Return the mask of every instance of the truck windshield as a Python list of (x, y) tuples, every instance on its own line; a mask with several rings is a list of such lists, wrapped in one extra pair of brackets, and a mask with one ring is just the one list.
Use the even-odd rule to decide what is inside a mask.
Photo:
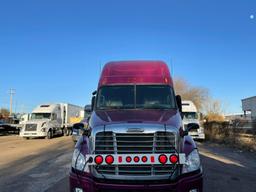
[(51, 115), (51, 113), (32, 113), (31, 118), (32, 120), (41, 119), (50, 119)]
[(187, 119), (198, 119), (198, 114), (195, 112), (183, 112), (184, 118)]
[(99, 90), (97, 98), (97, 104), (96, 106), (98, 110), (105, 109), (136, 109), (134, 108), (141, 109), (171, 109), (176, 108), (175, 96), (172, 88), (168, 86), (162, 85), (128, 85), (124, 86), (109, 86), (103, 87)]

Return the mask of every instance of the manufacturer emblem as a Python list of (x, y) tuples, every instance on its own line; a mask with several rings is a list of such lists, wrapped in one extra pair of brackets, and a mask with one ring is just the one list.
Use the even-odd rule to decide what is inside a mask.
[(144, 132), (144, 129), (142, 128), (128, 128), (127, 132)]

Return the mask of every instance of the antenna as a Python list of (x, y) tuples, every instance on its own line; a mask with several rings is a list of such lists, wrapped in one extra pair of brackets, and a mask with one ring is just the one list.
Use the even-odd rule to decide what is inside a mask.
[(174, 77), (174, 67), (172, 58), (170, 59), (171, 69), (171, 76)]
[(101, 75), (102, 69), (102, 63), (100, 61), (99, 66), (99, 71), (100, 69), (99, 74), (100, 75)]

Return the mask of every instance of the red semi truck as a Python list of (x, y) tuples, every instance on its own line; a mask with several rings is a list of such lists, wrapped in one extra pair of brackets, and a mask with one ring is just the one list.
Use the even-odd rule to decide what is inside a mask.
[(84, 133), (77, 143), (73, 155), (70, 176), (70, 192), (117, 191), (165, 191), (202, 192), (203, 178), (201, 165), (198, 151), (195, 143), (192, 138), (188, 134), (189, 129), (197, 128), (198, 125), (192, 123), (187, 126), (185, 131), (181, 116), (182, 108), (181, 97), (175, 95), (172, 79), (168, 67), (164, 62), (158, 61), (123, 61), (119, 62), (111, 62), (106, 64), (102, 72), (98, 85), (98, 89), (93, 93), (92, 102), (92, 113), (89, 122), (88, 127), (84, 127), (84, 124), (75, 124), (76, 128), (82, 129)]

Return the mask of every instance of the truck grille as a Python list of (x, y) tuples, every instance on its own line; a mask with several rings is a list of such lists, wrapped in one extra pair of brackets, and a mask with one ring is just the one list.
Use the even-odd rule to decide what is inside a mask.
[[(110, 131), (106, 132), (100, 132), (96, 134), (95, 145), (95, 154), (136, 154), (169, 153), (174, 153), (176, 145), (175, 134), (171, 132), (166, 132), (144, 133), (116, 133)], [(115, 175), (138, 176), (164, 175), (170, 175), (173, 171), (173, 165), (114, 165), (112, 166), (99, 166), (95, 167), (98, 173), (102, 174)]]
[(25, 131), (36, 131), (37, 129), (37, 124), (26, 124), (25, 129)]

